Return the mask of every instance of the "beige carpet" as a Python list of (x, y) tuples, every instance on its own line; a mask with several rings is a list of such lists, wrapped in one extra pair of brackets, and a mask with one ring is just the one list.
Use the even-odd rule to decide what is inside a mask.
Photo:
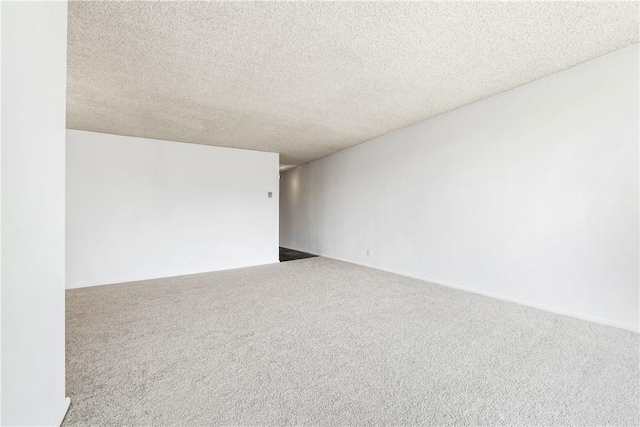
[(517, 425), (639, 425), (639, 334), (582, 321), (325, 258), (315, 258), (273, 265), (189, 276), (67, 291), (67, 393), (73, 401), (64, 425)]

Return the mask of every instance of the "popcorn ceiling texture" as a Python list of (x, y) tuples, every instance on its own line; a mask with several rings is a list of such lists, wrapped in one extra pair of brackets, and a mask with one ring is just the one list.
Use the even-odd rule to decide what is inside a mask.
[(280, 153), (283, 166), (301, 164), (559, 71), (638, 42), (639, 2), (525, 2), (519, 3), (457, 2), (215, 2), (69, 2), (67, 128)]

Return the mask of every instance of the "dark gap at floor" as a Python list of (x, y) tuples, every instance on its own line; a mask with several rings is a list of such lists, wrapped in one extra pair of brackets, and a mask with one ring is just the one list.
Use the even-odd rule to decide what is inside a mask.
[(282, 247), (279, 247), (279, 260), (282, 262), (303, 259), (317, 257), (317, 255), (315, 255)]

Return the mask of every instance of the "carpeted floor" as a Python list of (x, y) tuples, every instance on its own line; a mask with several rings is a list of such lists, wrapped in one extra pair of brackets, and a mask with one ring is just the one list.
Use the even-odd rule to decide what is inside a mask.
[(639, 334), (558, 315), (325, 258), (313, 258), (279, 264), (189, 276), (67, 291), (67, 393), (73, 400), (64, 425), (451, 425), (639, 425)]

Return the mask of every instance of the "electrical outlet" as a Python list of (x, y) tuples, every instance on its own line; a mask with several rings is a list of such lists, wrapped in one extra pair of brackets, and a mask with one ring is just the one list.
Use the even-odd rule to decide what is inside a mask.
[(369, 249), (367, 249), (367, 256), (370, 257), (371, 255), (371, 250)]
[(272, 198), (272, 192), (268, 192), (268, 198)]

